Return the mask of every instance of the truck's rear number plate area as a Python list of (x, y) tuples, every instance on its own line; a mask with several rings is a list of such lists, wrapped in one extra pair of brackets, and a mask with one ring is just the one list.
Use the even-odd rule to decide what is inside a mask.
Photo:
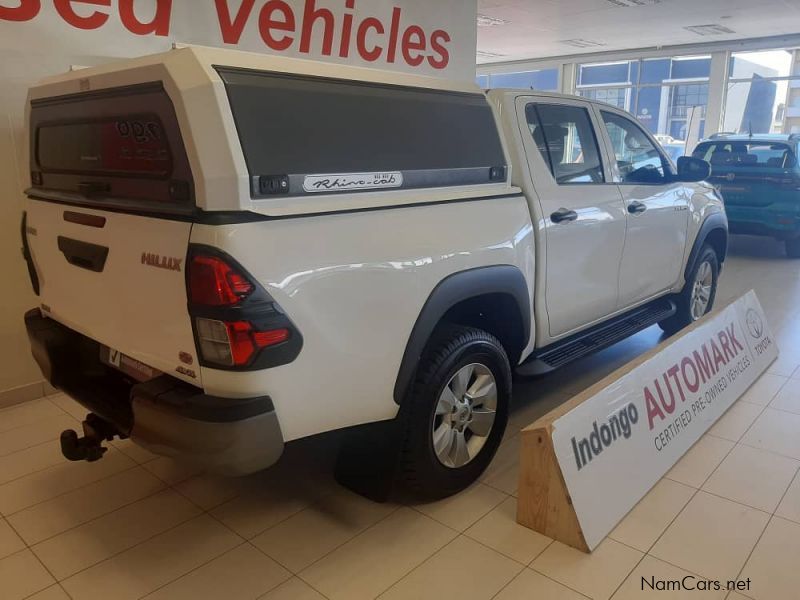
[(148, 381), (162, 374), (161, 372), (146, 365), (112, 348), (105, 346), (100, 346), (100, 358), (101, 362), (118, 370), (140, 382)]

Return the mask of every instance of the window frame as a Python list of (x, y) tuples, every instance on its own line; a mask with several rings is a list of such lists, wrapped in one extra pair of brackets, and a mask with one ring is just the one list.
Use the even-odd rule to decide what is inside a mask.
[[(547, 98), (525, 97), (523, 104), (523, 119), (519, 125), (524, 126), (522, 133), (529, 136), (529, 141), (536, 150), (551, 177), (553, 184), (558, 187), (571, 186), (593, 186), (615, 184), (608, 178), (609, 170), (608, 157), (598, 135), (598, 126), (592, 103), (586, 100), (566, 101)], [(561, 108), (569, 108), (583, 111), (586, 115), (596, 148), (602, 181), (596, 182), (560, 182), (556, 176), (548, 143), (547, 156), (543, 155), (536, 142), (530, 129), (530, 124), (527, 118), (527, 110), (532, 106), (536, 112), (537, 122), (542, 123), (538, 108), (543, 105)], [(545, 134), (545, 142), (547, 145), (547, 139)]]
[[(672, 183), (676, 174), (673, 164), (653, 135), (634, 118), (624, 112), (612, 107), (594, 105), (596, 116), (601, 128), (608, 155), (615, 184), (621, 186), (662, 186)], [(662, 182), (626, 182), (621, 175), (612, 140), (605, 121), (604, 112), (629, 122), (639, 129), (651, 143), (661, 159), (664, 177)]]

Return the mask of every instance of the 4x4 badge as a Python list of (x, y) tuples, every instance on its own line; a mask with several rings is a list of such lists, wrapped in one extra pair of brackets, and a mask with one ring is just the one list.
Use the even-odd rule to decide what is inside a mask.
[(144, 252), (142, 255), (141, 261), (143, 265), (150, 266), (167, 270), (176, 271), (180, 272), (183, 260), (182, 258), (168, 257)]

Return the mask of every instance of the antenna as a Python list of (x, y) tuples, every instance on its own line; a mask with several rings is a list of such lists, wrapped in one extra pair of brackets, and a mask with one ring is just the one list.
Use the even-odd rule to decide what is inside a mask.
[(749, 136), (752, 140), (753, 134), (752, 125), (752, 121), (753, 120), (749, 121)]

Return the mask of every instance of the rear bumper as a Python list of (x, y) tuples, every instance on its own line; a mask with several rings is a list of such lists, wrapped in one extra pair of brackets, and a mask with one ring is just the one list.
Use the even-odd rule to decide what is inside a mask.
[(743, 207), (726, 207), (729, 223), (730, 233), (773, 237), (781, 240), (794, 238), (800, 236), (800, 217), (795, 210), (762, 209)]
[(279, 423), (271, 400), (268, 396), (240, 399), (221, 398), (207, 395), (197, 388), (165, 375), (145, 383), (135, 383), (100, 361), (100, 347), (98, 343), (42, 315), (39, 309), (33, 309), (24, 316), (33, 355), (48, 382), (69, 395), (90, 411), (112, 424), (119, 432), (153, 452), (183, 460), (221, 474), (246, 475), (273, 465), (282, 454), (284, 443)]

